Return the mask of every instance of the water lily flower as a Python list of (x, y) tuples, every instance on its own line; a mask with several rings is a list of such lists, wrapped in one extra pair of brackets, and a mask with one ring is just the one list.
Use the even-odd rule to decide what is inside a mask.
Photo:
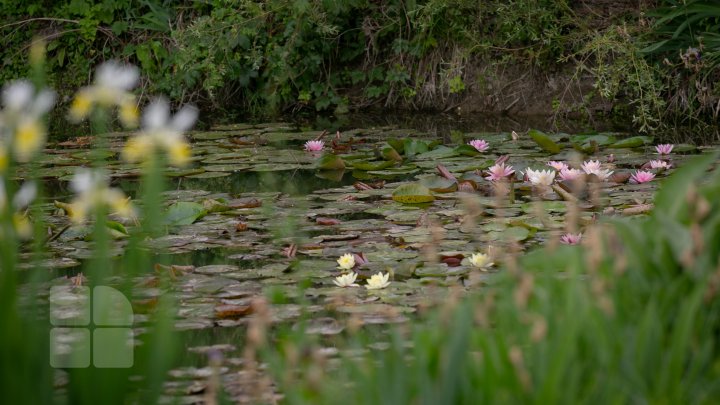
[(660, 144), (655, 147), (657, 154), (664, 155), (669, 155), (672, 151), (675, 145), (671, 144)]
[(138, 114), (135, 96), (128, 91), (135, 87), (139, 79), (139, 70), (136, 66), (122, 64), (113, 60), (101, 64), (96, 70), (94, 83), (79, 90), (72, 103), (69, 114), (71, 119), (77, 121), (85, 119), (90, 113), (95, 105), (105, 108), (111, 108), (117, 106), (119, 110), (119, 117), (124, 126), (131, 128), (137, 126)]
[(473, 146), (477, 151), (482, 152), (483, 152), (489, 149), (489, 143), (484, 140), (480, 139), (476, 139), (469, 142), (468, 141), (468, 145)]
[[(29, 82), (25, 80), (18, 80), (5, 87), (2, 95), (4, 110), (0, 120), (5, 128), (6, 136), (9, 136), (15, 157), (19, 162), (28, 162), (36, 152), (44, 146), (47, 135), (47, 130), (42, 118), (51, 109), (55, 102), (55, 94), (52, 90), (42, 89), (38, 90)], [(4, 155), (0, 160), (6, 160), (8, 155)], [(8, 162), (0, 162), (5, 167)]]
[(648, 182), (654, 179), (655, 175), (654, 173), (647, 171), (637, 171), (631, 175), (630, 179), (630, 183), (635, 184), (640, 184)]
[(473, 253), (469, 259), (470, 263), (474, 266), (480, 269), (486, 269), (494, 264), (490, 260), (489, 255), (481, 253)]
[(565, 169), (568, 169), (568, 165), (566, 163), (559, 161), (550, 161), (546, 163), (548, 164), (547, 165), (554, 168), (555, 170), (559, 172)]
[(649, 161), (649, 164), (652, 169), (668, 169), (672, 166), (669, 162), (662, 160), (653, 160)]
[(345, 254), (343, 254), (338, 260), (337, 258), (337, 263), (339, 264), (338, 268), (342, 270), (348, 270), (352, 269), (355, 265), (355, 258), (353, 254), (349, 253)]
[(384, 274), (381, 272), (372, 276), (367, 280), (367, 284), (364, 286), (369, 290), (382, 289), (387, 287), (390, 283), (388, 279), (389, 277), (389, 273)]
[(490, 181), (497, 181), (508, 177), (516, 173), (511, 165), (505, 166), (505, 163), (500, 163), (492, 166), (488, 169), (488, 176), (485, 178)]
[(580, 178), (586, 174), (582, 171), (582, 170), (570, 168), (564, 168), (566, 169), (562, 169), (559, 173), (559, 178), (563, 181), (572, 181)]
[(590, 160), (585, 162), (581, 165), (582, 170), (588, 175), (593, 174), (599, 178), (600, 180), (605, 181), (609, 179), (613, 172), (606, 169), (602, 169), (601, 162), (597, 161)]
[(562, 235), (560, 239), (560, 242), (564, 244), (571, 245), (575, 245), (579, 244), (582, 238), (582, 233), (577, 234), (567, 233), (563, 235)]
[(336, 286), (344, 288), (347, 287), (358, 287), (359, 285), (355, 283), (357, 277), (357, 273), (353, 272), (336, 277), (333, 281)]
[(324, 142), (320, 140), (310, 140), (312, 141), (307, 141), (304, 145), (305, 152), (306, 151), (311, 152), (315, 152), (322, 151), (324, 147)]
[(534, 185), (545, 186), (550, 186), (553, 182), (555, 178), (556, 172), (552, 170), (534, 170), (528, 168), (526, 171), (526, 175), (528, 176), (528, 180)]
[(148, 160), (157, 149), (166, 151), (170, 164), (177, 166), (184, 166), (189, 162), (191, 155), (190, 145), (182, 134), (193, 126), (198, 116), (197, 108), (187, 105), (182, 108), (171, 118), (170, 113), (170, 106), (167, 100), (163, 98), (159, 98), (150, 103), (146, 108), (143, 117), (142, 130), (135, 136), (128, 140), (123, 150), (123, 157), (130, 162)]
[(70, 205), (72, 209), (68, 214), (74, 222), (79, 223), (84, 221), (92, 210), (104, 206), (109, 207), (112, 211), (125, 218), (130, 218), (134, 216), (133, 208), (128, 197), (119, 189), (108, 187), (108, 179), (104, 172), (94, 170), (83, 169), (78, 170), (71, 181), (71, 188), (77, 195)]

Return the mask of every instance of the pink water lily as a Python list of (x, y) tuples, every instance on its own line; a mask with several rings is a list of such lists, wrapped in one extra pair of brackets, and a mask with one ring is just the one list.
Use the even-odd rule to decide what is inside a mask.
[(601, 165), (600, 161), (596, 160), (594, 160), (596, 161), (590, 160), (585, 162), (581, 165), (581, 169), (587, 174), (590, 174), (595, 172), (601, 169)]
[(484, 140), (480, 139), (476, 139), (469, 142), (468, 143), (469, 145), (474, 147), (477, 151), (482, 152), (483, 152), (489, 149), (489, 143)]
[(582, 233), (577, 234), (567, 233), (563, 235), (562, 235), (560, 239), (560, 242), (564, 244), (571, 245), (575, 245), (579, 244), (582, 238)]
[(554, 168), (555, 170), (559, 172), (565, 169), (568, 169), (568, 165), (566, 163), (559, 161), (550, 161), (546, 163), (548, 164), (547, 165)]
[(655, 147), (655, 148), (658, 154), (663, 155), (667, 155), (671, 153), (675, 145), (671, 144), (660, 144)]
[(668, 162), (663, 160), (650, 160), (649, 163), (650, 168), (655, 169), (669, 169), (672, 165)]
[(647, 171), (636, 171), (636, 172), (632, 174), (630, 179), (630, 183), (635, 184), (640, 184), (648, 182), (654, 179), (655, 178), (655, 174), (651, 172)]
[(508, 177), (514, 174), (515, 172), (511, 165), (505, 166), (506, 165), (503, 163), (492, 165), (488, 170), (488, 176), (485, 178), (490, 181), (497, 181)]
[(560, 169), (559, 176), (560, 180), (565, 181), (570, 181), (575, 180), (581, 178), (585, 174), (582, 170), (570, 168), (566, 168), (561, 170)]
[(307, 141), (304, 145), (304, 149), (307, 151), (312, 152), (316, 152), (321, 151), (324, 147), (324, 142), (320, 140), (310, 140), (312, 141)]

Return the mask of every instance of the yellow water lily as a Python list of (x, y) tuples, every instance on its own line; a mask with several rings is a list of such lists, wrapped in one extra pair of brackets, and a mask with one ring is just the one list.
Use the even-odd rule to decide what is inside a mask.
[(174, 166), (184, 166), (190, 161), (191, 155), (190, 145), (183, 134), (193, 126), (198, 116), (198, 110), (193, 106), (184, 106), (174, 116), (170, 116), (170, 106), (167, 100), (161, 98), (154, 101), (147, 106), (143, 115), (142, 124), (142, 130), (136, 135), (129, 139), (124, 148), (122, 153), (125, 160), (131, 162), (146, 161), (158, 151), (164, 151), (167, 155), (169, 163)]
[(347, 287), (355, 287), (360, 286), (355, 283), (357, 277), (357, 273), (352, 272), (337, 277), (332, 281), (336, 286), (344, 288)]
[(119, 107), (119, 119), (127, 128), (135, 128), (138, 123), (138, 114), (136, 97), (128, 91), (135, 87), (139, 79), (139, 72), (136, 66), (122, 64), (115, 60), (102, 63), (96, 70), (94, 83), (79, 90), (72, 102), (69, 113), (70, 118), (75, 121), (79, 121), (88, 117), (95, 105), (105, 108)]
[(341, 256), (340, 257), (337, 261), (338, 265), (339, 265), (338, 268), (342, 270), (348, 270), (352, 269), (355, 265), (355, 259), (353, 254), (348, 253)]
[(491, 261), (489, 255), (481, 253), (474, 253), (469, 259), (470, 263), (474, 266), (481, 269), (486, 269), (494, 264)]
[(129, 198), (125, 196), (121, 190), (108, 187), (108, 180), (105, 174), (99, 171), (92, 171), (85, 169), (81, 169), (75, 174), (71, 182), (71, 188), (76, 192), (76, 196), (70, 205), (71, 209), (67, 210), (68, 214), (74, 222), (79, 223), (84, 221), (94, 209), (104, 206), (109, 208), (113, 212), (124, 218), (132, 218), (135, 214)]
[[(15, 157), (20, 162), (29, 162), (34, 154), (43, 148), (47, 137), (47, 129), (43, 119), (44, 115), (51, 109), (55, 102), (55, 93), (46, 89), (37, 89), (29, 82), (25, 80), (20, 80), (11, 83), (4, 88), (2, 96), (4, 108), (0, 120), (3, 131), (6, 135)], [(7, 155), (4, 144), (0, 149), (0, 171), (7, 166)]]
[(367, 284), (365, 286), (367, 290), (381, 289), (385, 288), (390, 285), (389, 277), (389, 273), (384, 274), (381, 272), (372, 276), (367, 280)]

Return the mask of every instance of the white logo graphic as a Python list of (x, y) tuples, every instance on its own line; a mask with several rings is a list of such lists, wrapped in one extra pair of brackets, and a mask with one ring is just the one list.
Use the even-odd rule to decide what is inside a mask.
[(50, 323), (54, 326), (50, 331), (50, 365), (55, 368), (90, 368), (92, 357), (92, 366), (99, 368), (131, 368), (134, 361), (134, 354), (132, 330), (133, 312), (129, 301), (121, 292), (113, 288), (105, 286), (94, 287), (91, 298), (90, 287), (64, 286), (55, 286), (50, 289)]

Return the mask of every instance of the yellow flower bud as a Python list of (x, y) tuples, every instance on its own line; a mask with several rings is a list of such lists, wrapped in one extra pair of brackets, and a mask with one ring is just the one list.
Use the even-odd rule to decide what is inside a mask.
[(131, 98), (126, 101), (122, 102), (119, 109), (119, 116), (120, 120), (125, 127), (129, 128), (133, 128), (137, 127), (139, 119), (139, 115), (137, 107), (134, 99)]
[(168, 146), (168, 158), (171, 165), (176, 166), (184, 166), (188, 164), (191, 156), (191, 150), (190, 146), (187, 142), (183, 141), (175, 142)]

